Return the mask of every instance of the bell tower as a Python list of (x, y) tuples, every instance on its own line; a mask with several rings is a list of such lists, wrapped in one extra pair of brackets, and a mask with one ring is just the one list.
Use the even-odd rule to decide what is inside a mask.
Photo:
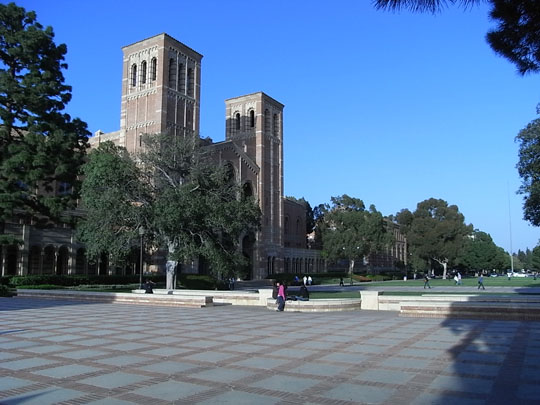
[(262, 92), (251, 94), (226, 100), (226, 141), (231, 141), (244, 151), (257, 165), (259, 169), (255, 187), (255, 192), (262, 212), (261, 229), (256, 238), (256, 276), (261, 278), (279, 271), (283, 268), (282, 258), (283, 236), (283, 125), (283, 110), (285, 106)]
[(123, 134), (126, 149), (131, 153), (135, 153), (142, 147), (141, 136), (147, 133), (160, 133), (167, 132), (178, 135), (199, 135), (200, 103), (200, 84), (202, 55), (166, 34), (160, 34), (124, 47), (123, 48), (123, 68), (120, 130)]

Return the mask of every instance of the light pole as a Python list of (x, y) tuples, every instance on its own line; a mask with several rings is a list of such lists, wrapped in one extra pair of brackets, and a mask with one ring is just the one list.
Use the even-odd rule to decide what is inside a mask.
[(143, 226), (139, 227), (140, 245), (140, 289), (142, 289), (143, 283), (143, 277), (142, 279), (143, 273), (143, 238), (145, 233), (145, 229)]

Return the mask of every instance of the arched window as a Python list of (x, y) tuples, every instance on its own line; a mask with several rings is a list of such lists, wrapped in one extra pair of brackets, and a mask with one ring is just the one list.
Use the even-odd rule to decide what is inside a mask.
[(193, 69), (189, 68), (187, 71), (187, 95), (191, 97), (194, 97), (194, 76)]
[(131, 67), (131, 74), (130, 72), (131, 78), (131, 86), (134, 87), (136, 86), (137, 80), (137, 65), (135, 64), (134, 63)]
[(273, 116), (273, 135), (276, 136), (278, 135), (278, 128), (279, 124), (278, 120), (278, 116), (279, 115), (275, 114)]
[(240, 130), (241, 126), (241, 122), (240, 113), (236, 113), (235, 116), (235, 128), (236, 130)]
[(157, 60), (154, 56), (151, 60), (150, 73), (150, 80), (155, 81), (157, 76)]
[(229, 183), (234, 183), (236, 176), (235, 170), (234, 167), (231, 162), (227, 162), (225, 165), (226, 178)]
[(169, 88), (174, 89), (176, 89), (176, 77), (177, 79), (176, 72), (176, 63), (175, 59), (171, 58), (169, 61)]
[(284, 220), (284, 233), (286, 236), (289, 232), (289, 218), (287, 215)]
[(299, 235), (301, 234), (301, 227), (302, 223), (300, 218), (297, 218), (296, 225), (296, 234)]
[(183, 64), (179, 64), (179, 91), (183, 94), (187, 93), (186, 92), (185, 73), (185, 68)]
[(255, 114), (254, 110), (250, 110), (250, 126), (251, 128), (255, 127)]
[(79, 248), (76, 253), (76, 260), (75, 273), (78, 274), (85, 274), (86, 253), (85, 249), (83, 248)]
[(243, 185), (243, 194), (244, 198), (248, 198), (253, 196), (253, 191), (251, 183), (247, 182)]
[(141, 83), (144, 84), (146, 83), (147, 77), (147, 65), (146, 61), (142, 61), (141, 66)]
[(41, 248), (40, 246), (32, 246), (30, 249), (29, 253), (28, 266), (28, 274), (39, 274), (40, 270), (40, 266)]

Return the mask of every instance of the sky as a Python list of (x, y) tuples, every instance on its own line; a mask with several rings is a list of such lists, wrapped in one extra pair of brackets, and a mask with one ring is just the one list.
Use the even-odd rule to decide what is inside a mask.
[(516, 193), (521, 183), (516, 167), (519, 146), (513, 139), (531, 120), (538, 118), (535, 107), (540, 101), (540, 74), (521, 77), (511, 63), (491, 50), (484, 37), (495, 24), (489, 20), (489, 6), (483, 5), (464, 10), (453, 6), (438, 15), (377, 11), (369, 0), (303, 1), (179, 0), (129, 1), (18, 0), (17, 5), (36, 12), (39, 23), (54, 28), (56, 43), (67, 44), (65, 80), (74, 90), (67, 112), (87, 122), (90, 131), (117, 131), (120, 125), (122, 46), (165, 32), (203, 55), (201, 83), (201, 136), (222, 142), (225, 136), (225, 99), (262, 91), (284, 104), (284, 172), (285, 196), (303, 197), (313, 206), (330, 202), (331, 197), (346, 194), (363, 200), (367, 207), (372, 204), (386, 216), (407, 208), (413, 212), (420, 201), (435, 197), (457, 206), (468, 224), (491, 235), (495, 243), (507, 251), (531, 249), (539, 243), (540, 229), (523, 221), (522, 196)]

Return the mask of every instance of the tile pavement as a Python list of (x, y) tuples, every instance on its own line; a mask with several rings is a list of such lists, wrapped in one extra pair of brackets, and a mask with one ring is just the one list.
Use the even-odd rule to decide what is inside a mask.
[(278, 313), (255, 307), (220, 306), (198, 309), (14, 298), (0, 298), (0, 404), (216, 404), (490, 404), (531, 404), (540, 402), (540, 322), (487, 321), (450, 319), (402, 318), (391, 312), (365, 311), (341, 313)]

